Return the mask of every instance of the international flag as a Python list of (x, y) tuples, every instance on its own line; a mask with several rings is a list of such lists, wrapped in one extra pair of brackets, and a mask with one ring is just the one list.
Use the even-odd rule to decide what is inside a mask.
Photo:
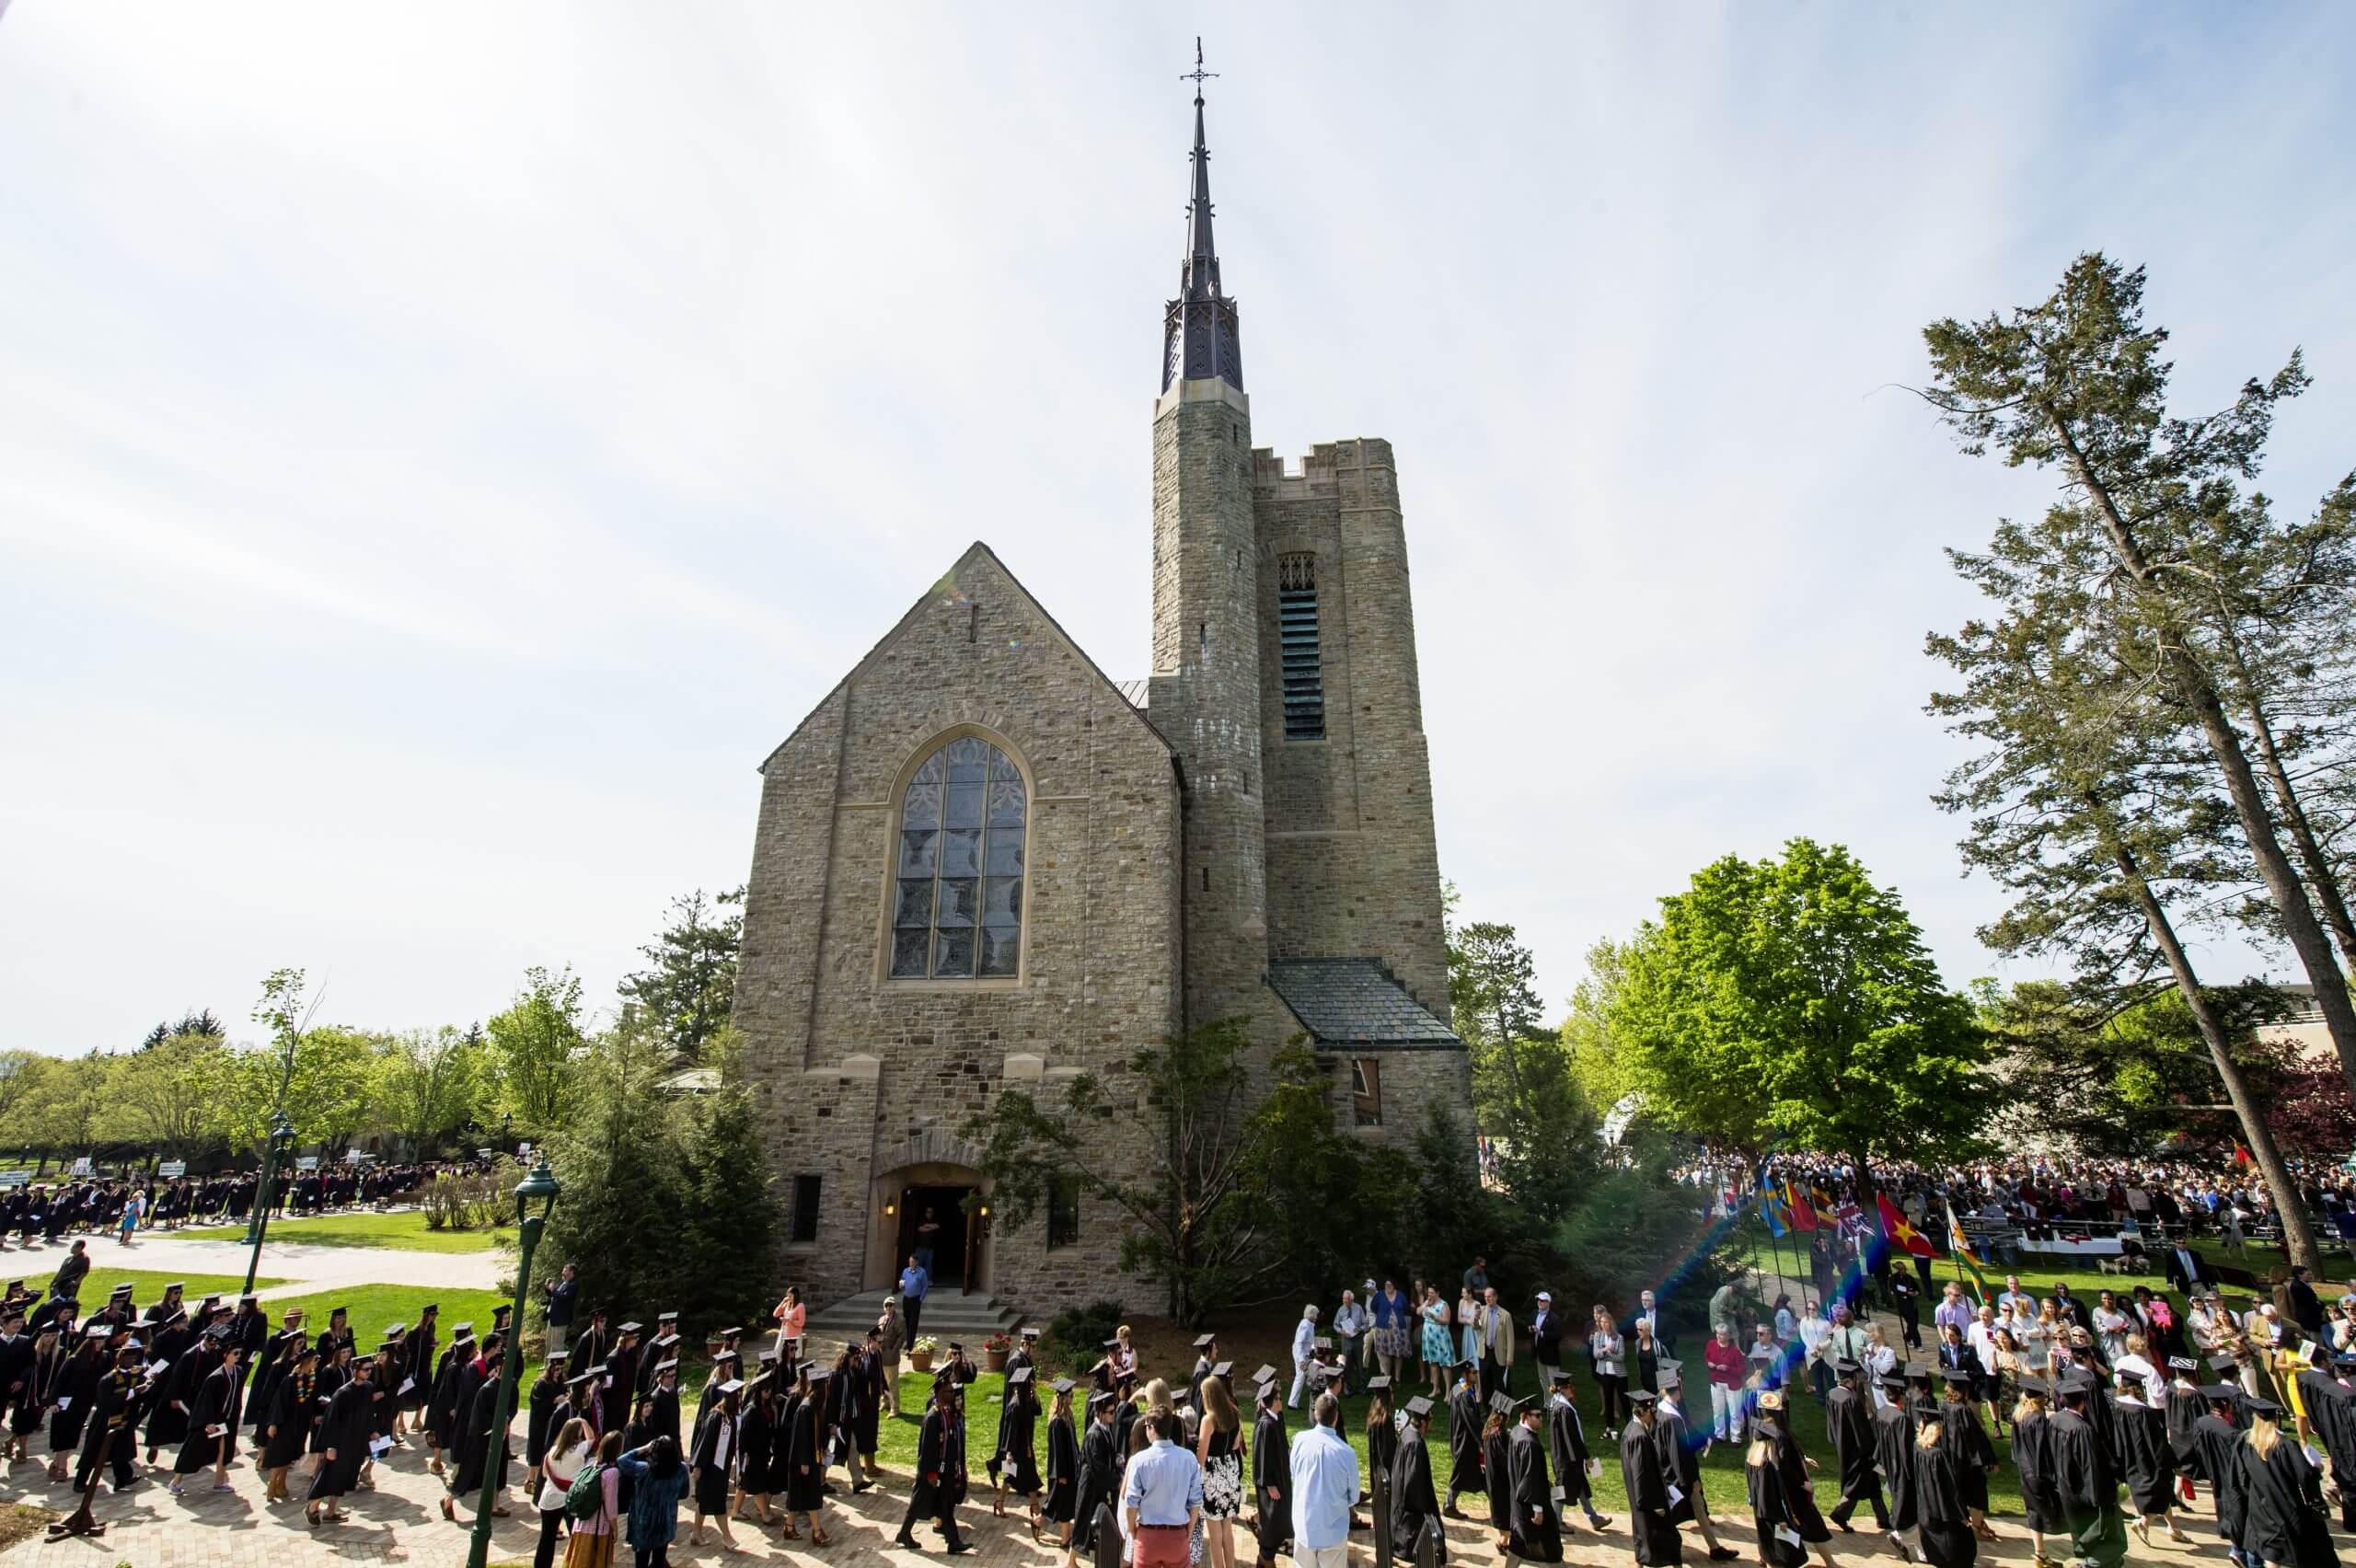
[(1984, 1304), (1993, 1300), (1980, 1262), (1970, 1247), (1966, 1232), (1949, 1199), (1946, 1204), (1946, 1215), (1952, 1253), (1971, 1276), (1978, 1298)]
[(1808, 1200), (1796, 1183), (1786, 1182), (1784, 1186), (1784, 1195), (1793, 1226), (1798, 1230), (1812, 1231), (1819, 1228), (1818, 1217)]
[(1912, 1227), (1886, 1195), (1877, 1193), (1877, 1201), (1883, 1230), (1889, 1244), (1915, 1256), (1929, 1258), (1934, 1255), (1934, 1250), (1927, 1239)]
[(1767, 1181), (1763, 1169), (1757, 1179), (1761, 1215), (1773, 1239), (1780, 1239), (1789, 1231), (1789, 1214), (1778, 1194), (1776, 1187)]

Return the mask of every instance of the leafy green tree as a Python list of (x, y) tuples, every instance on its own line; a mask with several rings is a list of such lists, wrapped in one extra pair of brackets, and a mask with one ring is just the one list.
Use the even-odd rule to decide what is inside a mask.
[(1642, 929), (1629, 947), (1610, 1023), (1621, 1055), (1653, 1114), (1688, 1131), (1752, 1150), (1773, 1145), (1847, 1158), (1867, 1183), (1872, 1160), (1971, 1148), (1991, 1099), (1986, 1047), (1966, 999), (1946, 989), (1918, 930), (1893, 892), (1877, 888), (1845, 847), (1791, 839), (1782, 858), (1749, 862), (1730, 855), (1696, 873), (1688, 891), (1664, 899), (1659, 921)]
[[(2110, 650), (2122, 660), (2143, 649), (2142, 672), (2166, 694), (2207, 750), (2285, 940), (2300, 962), (2351, 1086), (2356, 1086), (2356, 1008), (2307, 884), (2291, 859), (2244, 734), (2229, 708), (2218, 646), (2220, 594), (2227, 619), (2245, 626), (2241, 604), (2264, 602), (2269, 562), (2212, 525), (2235, 512), (2241, 484), (2255, 478), (2278, 405), (2305, 389), (2309, 380), (2297, 354), (2269, 380), (2247, 382), (2231, 408), (2195, 419), (2170, 416), (2165, 401), (2171, 366), (2160, 357), (2168, 334), (2142, 321), (2142, 274), (2090, 253), (2073, 262), (2057, 292), (2040, 304), (1970, 323), (1946, 318), (1925, 329), (1934, 382), (1924, 393), (1972, 455), (1997, 449), (2009, 465), (2055, 468), (2066, 496), (2046, 519), (2061, 554), (2101, 566), (2100, 594), (2119, 628)], [(2324, 583), (2308, 602), (2344, 617), (2348, 582)]]
[(685, 1060), (701, 1063), (708, 1043), (726, 1025), (733, 1004), (742, 932), (744, 886), (709, 900), (701, 889), (672, 900), (673, 921), (659, 933), (654, 942), (640, 949), (651, 966), (625, 977), (619, 987), (624, 999), (639, 1009), (659, 1037)]
[(1563, 1217), (1596, 1167), (1598, 1122), (1575, 1078), (1560, 1032), (1544, 1025), (1533, 982), (1534, 957), (1511, 926), (1496, 922), (1451, 923), (1447, 930), (1453, 1024), (1471, 1055), (1474, 1110), (1481, 1130), (1496, 1140), (1497, 1175), (1507, 1192), (1543, 1224)]
[(313, 1024), (303, 1028), (278, 1046), (259, 1050), (215, 1053), (210, 1059), (210, 1093), (216, 1101), (224, 1135), (233, 1148), (253, 1148), (266, 1141), (273, 1116), (283, 1111), (296, 1130), (298, 1146), (338, 1151), (368, 1125), (375, 1082), (378, 1037), (342, 1027)]
[(1108, 1075), (1079, 1074), (1055, 1101), (1043, 1104), (1023, 1090), (1004, 1089), (963, 1130), (982, 1146), (981, 1170), (992, 1179), (997, 1224), (1017, 1230), (1045, 1207), (1057, 1182), (1076, 1179), (1082, 1194), (1111, 1205), (1121, 1219), (1120, 1269), (1168, 1283), (1173, 1317), (1194, 1325), (1211, 1309), (1257, 1305), (1278, 1297), (1299, 1276), (1299, 1264), (1279, 1244), (1300, 1216), (1322, 1213), (1329, 1193), (1315, 1188), (1273, 1188), (1276, 1181), (1317, 1181), (1320, 1172), (1352, 1169), (1328, 1108), (1331, 1077), (1311, 1053), (1293, 1045), (1276, 1053), (1267, 1065), (1266, 1093), (1254, 1097), (1253, 1051), (1242, 1020), (1218, 1020), (1138, 1053)]
[(46, 1128), (40, 1125), (37, 1112), (47, 1093), (46, 1079), (57, 1067), (57, 1059), (31, 1050), (0, 1051), (0, 1145), (27, 1148), (46, 1146)]
[(581, 1024), (581, 982), (568, 965), (554, 974), (539, 965), (526, 969), (525, 986), (508, 1009), (490, 1019), (485, 1027), (496, 1066), (500, 1099), (525, 1128), (545, 1136), (562, 1126), (572, 1101), (576, 1059), (585, 1047)]
[(128, 1124), (151, 1150), (167, 1159), (186, 1159), (226, 1140), (227, 1124), (214, 1091), (219, 1079), (219, 1060), (227, 1051), (217, 1034), (191, 1032), (174, 1034), (159, 1044), (144, 1048), (133, 1062), (116, 1073), (115, 1091)]
[(376, 1057), (375, 1102), (377, 1119), (385, 1128), (405, 1141), (422, 1158), (440, 1150), (476, 1116), (489, 1098), (491, 1074), (488, 1045), (479, 1027), (462, 1032), (445, 1025), (436, 1031), (410, 1030), (384, 1038)]

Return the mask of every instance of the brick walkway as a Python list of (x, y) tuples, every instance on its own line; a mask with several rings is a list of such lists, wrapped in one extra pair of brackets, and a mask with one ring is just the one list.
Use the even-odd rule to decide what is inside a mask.
[[(96, 1513), (111, 1526), (102, 1540), (29, 1541), (0, 1555), (0, 1568), (281, 1568), (382, 1562), (454, 1568), (465, 1562), (469, 1532), (439, 1518), (440, 1482), (424, 1472), (422, 1450), (404, 1447), (377, 1467), (377, 1490), (344, 1499), (351, 1521), (313, 1533), (305, 1528), (300, 1502), (262, 1506), (260, 1478), (248, 1467), (233, 1468), (234, 1494), (196, 1493), (176, 1500), (166, 1493), (164, 1470), (121, 1496), (102, 1492)], [(713, 1564), (775, 1560), (869, 1568), (915, 1568), (918, 1562), (943, 1563), (934, 1531), (920, 1527), (921, 1556), (889, 1546), (905, 1507), (907, 1478), (889, 1471), (882, 1491), (829, 1503), (825, 1522), (837, 1543), (823, 1551), (741, 1522), (735, 1527), (741, 1551), (730, 1555), (710, 1538), (700, 1549), (687, 1546), (684, 1523), (671, 1557), (675, 1563)], [(963, 1560), (977, 1568), (1056, 1568), (1061, 1554), (1032, 1541), (1021, 1518), (990, 1518), (986, 1494), (960, 1513), (960, 1523), (976, 1550)], [(1566, 1540), (1568, 1561), (1586, 1568), (1627, 1568), (1634, 1561), (1625, 1529), (1616, 1526), (1600, 1538), (1582, 1528)], [(537, 1517), (511, 1493), (515, 1517), (499, 1521), (491, 1556), (493, 1562), (529, 1562), (537, 1543)], [(73, 1505), (69, 1487), (44, 1485), (35, 1467), (18, 1466), (0, 1484), (0, 1501), (38, 1503), (62, 1512)], [(1485, 1524), (1450, 1523), (1448, 1533), (1451, 1562), (1486, 1565), (1498, 1562)], [(2193, 1527), (2199, 1549), (2130, 1546), (2133, 1560), (2183, 1564), (2225, 1556), (2203, 1520)], [(1898, 1558), (1869, 1533), (1836, 1537), (1837, 1563), (1897, 1567)], [(2017, 1519), (1997, 1521), (2002, 1541), (1981, 1548), (1981, 1561), (2026, 1565), (2030, 1554)], [(1748, 1518), (1721, 1528), (1726, 1541), (1755, 1562)], [(1372, 1568), (1373, 1551), (1363, 1534), (1351, 1540), (1352, 1568)], [(1705, 1565), (1700, 1541), (1687, 1529), (1687, 1562)], [(1251, 1568), (1251, 1542), (1240, 1534), (1241, 1568)], [(627, 1568), (631, 1555), (624, 1547), (616, 1562)]]

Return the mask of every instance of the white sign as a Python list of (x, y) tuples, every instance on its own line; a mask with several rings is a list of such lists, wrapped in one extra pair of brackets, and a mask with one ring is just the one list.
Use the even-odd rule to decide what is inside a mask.
[(518, 1144), (518, 1157), (529, 1156), (534, 1150), (535, 1145), (527, 1140)]
[(29, 1185), (31, 1179), (31, 1172), (25, 1170), (0, 1171), (0, 1189), (12, 1189)]
[(179, 1178), (185, 1175), (187, 1169), (186, 1161), (167, 1161), (159, 1164), (157, 1168), (157, 1178), (167, 1180)]
[(78, 1176), (87, 1176), (94, 1173), (94, 1169), (92, 1156), (84, 1156), (76, 1159), (72, 1168), (71, 1174)]
[(314, 1170), (318, 1167), (319, 1158), (315, 1155), (306, 1155), (296, 1158), (295, 1166), (298, 1170)]

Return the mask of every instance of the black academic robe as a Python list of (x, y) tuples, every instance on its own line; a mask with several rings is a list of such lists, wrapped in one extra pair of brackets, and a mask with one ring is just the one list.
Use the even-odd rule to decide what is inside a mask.
[(1112, 1423), (1091, 1419), (1081, 1446), (1078, 1464), (1074, 1550), (1083, 1555), (1093, 1551), (1099, 1506), (1115, 1502), (1121, 1466), (1116, 1436)]
[(1798, 1539), (1789, 1513), (1784, 1482), (1777, 1468), (1770, 1461), (1746, 1465), (1747, 1490), (1753, 1513), (1756, 1544), (1761, 1562), (1770, 1568), (1803, 1568), (1807, 1556), (1805, 1545)]
[(964, 1462), (962, 1424), (935, 1406), (925, 1414), (920, 1430), (917, 1471), (911, 1490), (909, 1516), (942, 1521), (945, 1530), (964, 1485)]
[(102, 1365), (94, 1347), (86, 1353), (80, 1349), (67, 1359), (51, 1393), (52, 1403), (64, 1402), (64, 1407), (53, 1413), (51, 1422), (51, 1450), (57, 1454), (77, 1448), (93, 1400), (106, 1369)]
[(1916, 1494), (1915, 1428), (1905, 1404), (1893, 1404), (1877, 1412), (1874, 1417), (1875, 1455), (1877, 1470), (1887, 1486), (1891, 1528), (1897, 1532), (1915, 1528), (1919, 1514)]
[(787, 1468), (782, 1490), (788, 1512), (814, 1513), (823, 1501), (823, 1435), (820, 1429), (818, 1401), (811, 1398), (797, 1398), (791, 1402), (784, 1415), (783, 1450)]
[(1939, 1443), (1918, 1452), (1915, 1485), (1919, 1537), (1924, 1556), (1934, 1568), (1971, 1568), (1977, 1558), (1977, 1541), (1965, 1496), (1965, 1463), (1958, 1447), (1952, 1447), (1943, 1438)]
[(1824, 1412), (1828, 1440), (1836, 1462), (1841, 1498), (1845, 1502), (1860, 1501), (1871, 1495), (1877, 1488), (1876, 1450), (1871, 1408), (1866, 1397), (1845, 1386), (1836, 1386), (1826, 1398)]
[(459, 1426), (457, 1464), (452, 1473), (450, 1491), (460, 1499), (478, 1498), (487, 1473), (495, 1473), (494, 1490), (504, 1489), (513, 1448), (506, 1431), (492, 1432), (497, 1419), (496, 1405), (502, 1387), (500, 1378), (491, 1375), (479, 1380)]
[(1509, 1481), (1508, 1429), (1501, 1425), (1496, 1431), (1484, 1434), (1481, 1446), (1484, 1474), (1489, 1482), (1486, 1496), (1489, 1523), (1501, 1535), (1510, 1532), (1513, 1517), (1513, 1503)]
[(1486, 1492), (1482, 1435), (1485, 1405), (1475, 1388), (1461, 1388), (1449, 1397), (1451, 1471), (1448, 1490), (1452, 1494)]
[(295, 1342), (306, 1336), (283, 1332), (268, 1335), (254, 1355), (249, 1397), (246, 1408), (247, 1419), (258, 1426), (267, 1422), (273, 1403), (272, 1391), (286, 1365), (291, 1365), (290, 1353)]
[(699, 1425), (690, 1458), (695, 1508), (701, 1515), (724, 1516), (727, 1510), (733, 1468), (741, 1458), (741, 1420), (729, 1412), (723, 1400), (713, 1403)]
[(2116, 1564), (2123, 1556), (2125, 1545), (2123, 1521), (2118, 1510), (2116, 1472), (2112, 1470), (2109, 1453), (2093, 1424), (2078, 1412), (2066, 1409), (2053, 1413), (2048, 1420), (2056, 1490), (2073, 1545), (2073, 1557)]
[(1018, 1399), (1006, 1405), (1000, 1418), (997, 1466), (1010, 1489), (1027, 1497), (1041, 1491), (1041, 1479), (1034, 1452), (1036, 1409), (1028, 1400)]
[(1517, 1424), (1507, 1444), (1507, 1471), (1511, 1502), (1511, 1542), (1513, 1554), (1527, 1562), (1560, 1562), (1564, 1558), (1561, 1520), (1553, 1497), (1545, 1447), (1527, 1424)]
[(472, 1396), (467, 1380), (473, 1376), (474, 1349), (470, 1343), (452, 1345), (444, 1355), (434, 1378), (425, 1411), (425, 1429), (432, 1446), (447, 1450), (456, 1447), (459, 1413)]
[(769, 1493), (780, 1431), (778, 1412), (773, 1399), (756, 1397), (745, 1405), (740, 1414), (738, 1438), (741, 1449), (739, 1470), (743, 1491), (751, 1495)]
[[(234, 1454), (243, 1386), (241, 1368), (235, 1374), (225, 1364), (216, 1365), (199, 1386), (191, 1403), (187, 1435), (172, 1467), (176, 1475), (190, 1475)], [(212, 1427), (221, 1427), (219, 1435), (212, 1435)]]
[(2180, 1468), (2188, 1458), (2193, 1447), (2195, 1426), (2207, 1409), (2206, 1403), (2193, 1387), (2180, 1381), (2170, 1384), (2165, 1403), (2167, 1435)]
[(317, 1413), (314, 1376), (298, 1372), (283, 1372), (273, 1380), (270, 1393), (271, 1408), (261, 1418), (262, 1466), (269, 1470), (291, 1465), (304, 1453)]
[(537, 1473), (557, 1428), (554, 1424), (557, 1412), (562, 1403), (563, 1385), (560, 1379), (545, 1376), (531, 1386), (527, 1402), (525, 1459), (527, 1470)]
[[(1793, 1525), (1808, 1543), (1829, 1541), (1831, 1533), (1814, 1500), (1808, 1483), (1806, 1458), (1785, 1419), (1778, 1418), (1759, 1422), (1756, 1434), (1770, 1440), (1773, 1461), (1784, 1483), (1785, 1506), (1792, 1516)], [(1694, 1459), (1681, 1484), (1689, 1493), (1698, 1491), (1701, 1484), (1698, 1459)]]
[(1080, 1458), (1077, 1439), (1070, 1415), (1055, 1415), (1049, 1420), (1043, 1515), (1048, 1521), (1059, 1523), (1071, 1521), (1076, 1516)]
[[(2329, 1458), (2334, 1480), (2344, 1477), (2356, 1483), (2356, 1390), (2336, 1378), (2319, 1375), (2312, 1390), (2304, 1389), (2311, 1425)], [(2356, 1526), (2356, 1484), (2341, 1488), (2341, 1514), (2343, 1526)]]
[(26, 1366), (23, 1386), (10, 1421), (11, 1435), (27, 1436), (39, 1428), (72, 1359), (62, 1343), (53, 1343), (47, 1352), (36, 1350)]
[(421, 1412), (430, 1401), (433, 1389), (437, 1334), (433, 1325), (420, 1325), (407, 1336), (396, 1359), (397, 1373), (394, 1382), (394, 1406), (399, 1412)]
[(1252, 1458), (1252, 1479), (1258, 1513), (1257, 1536), (1260, 1559), (1265, 1562), (1280, 1553), (1290, 1555), (1292, 1532), (1292, 1493), (1290, 1478), (1288, 1436), (1282, 1412), (1263, 1410), (1255, 1424)]
[(368, 1457), (367, 1443), (374, 1423), (374, 1390), (365, 1383), (355, 1379), (338, 1389), (326, 1406), (318, 1427), (318, 1450), (335, 1457), (322, 1459), (308, 1496), (310, 1500), (332, 1499), (349, 1493)]
[(1967, 1506), (1985, 1512), (1988, 1506), (1988, 1474), (1996, 1462), (1995, 1451), (1973, 1405), (1964, 1401), (1951, 1401), (1942, 1406), (1940, 1448), (1955, 1458), (1955, 1480)]
[(188, 1404), (203, 1377), (218, 1361), (201, 1349), (191, 1349), (191, 1335), (185, 1329), (174, 1329), (158, 1335), (147, 1360), (164, 1359), (167, 1364), (158, 1377), (158, 1389), (147, 1422), (146, 1438), (149, 1448), (175, 1446), (185, 1438), (188, 1428)]
[(647, 1397), (646, 1425), (651, 1434), (670, 1437), (675, 1444), (682, 1444), (683, 1430), (678, 1394), (676, 1387), (657, 1386)]
[(99, 1377), (93, 1390), (91, 1416), (83, 1432), (79, 1465), (95, 1470), (111, 1432), (116, 1450), (106, 1457), (110, 1465), (127, 1460), (126, 1447), (134, 1443), (144, 1403), (153, 1394), (137, 1369), (109, 1368)]
[(2167, 1438), (2165, 1414), (2136, 1399), (2114, 1400), (2114, 1422), (2131, 1506), (2139, 1515), (2150, 1516), (2165, 1513), (2172, 1507), (2176, 1464), (2173, 1449)]
[(1401, 1435), (1390, 1474), (1389, 1505), (1392, 1556), (1395, 1562), (1413, 1564), (1418, 1540), (1427, 1528), (1435, 1539), (1437, 1562), (1447, 1562), (1445, 1533), (1424, 1435), (1410, 1424)]
[(2016, 1418), (2010, 1440), (2010, 1451), (2022, 1496), (2026, 1522), (2031, 1530), (2044, 1533), (2067, 1528), (2055, 1485), (2050, 1443), (2050, 1416), (2041, 1410)]
[(312, 1427), (312, 1451), (322, 1451), (326, 1444), (325, 1415), (336, 1394), (353, 1381), (350, 1367), (319, 1363), (315, 1376), (314, 1402), (318, 1416)]
[(1669, 1516), (1669, 1480), (1654, 1434), (1639, 1419), (1631, 1421), (1623, 1433), (1620, 1443), (1623, 1482), (1628, 1500), (1635, 1561), (1646, 1568), (1659, 1568), (1682, 1562), (1681, 1539)]
[(2294, 1434), (2286, 1431), (2264, 1458), (2245, 1438), (2236, 1456), (2247, 1507), (2244, 1551), (2265, 1562), (2286, 1568), (2338, 1568), (2322, 1505), (2319, 1480)]

